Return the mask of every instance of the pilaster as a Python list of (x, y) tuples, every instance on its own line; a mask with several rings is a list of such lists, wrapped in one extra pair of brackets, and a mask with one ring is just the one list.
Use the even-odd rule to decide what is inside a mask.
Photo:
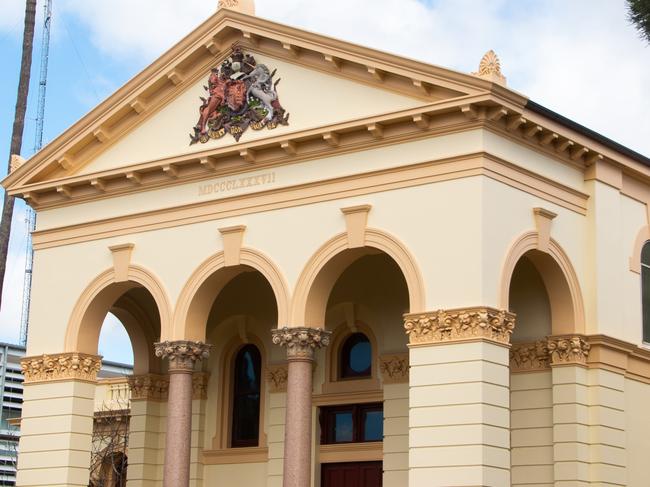
[(467, 309), (444, 310), (405, 316), (405, 330), (409, 337), (409, 358), (410, 366), (409, 389), (410, 404), (409, 417), (409, 487), (454, 486), (499, 486), (510, 485), (509, 374), (509, 341), (514, 325), (514, 315), (504, 311), (486, 307)]
[(84, 487), (88, 485), (93, 423), (96, 375), (101, 366), (101, 357), (72, 352), (23, 358), (21, 365), (25, 379), (21, 425), (20, 453), (18, 466), (17, 485), (49, 487), (53, 485), (71, 487), (75, 486)]
[(547, 338), (547, 344), (552, 372), (553, 408), (554, 486), (559, 487), (575, 487), (589, 484), (590, 478), (590, 430), (588, 373), (586, 362), (590, 346), (584, 338), (578, 335), (571, 336), (556, 336)]
[(400, 487), (408, 485), (409, 469), (408, 425), (409, 417), (409, 360), (408, 353), (401, 354), (388, 354), (380, 356), (379, 363), (383, 386), (384, 408), (383, 472), (383, 487)]
[(165, 420), (167, 413), (167, 401), (169, 386), (169, 377), (153, 374), (146, 374), (129, 377), (129, 386), (131, 390), (131, 414), (129, 436), (129, 466), (127, 472), (129, 486), (140, 487), (150, 487), (159, 486), (162, 480), (162, 469), (164, 461), (165, 427)]

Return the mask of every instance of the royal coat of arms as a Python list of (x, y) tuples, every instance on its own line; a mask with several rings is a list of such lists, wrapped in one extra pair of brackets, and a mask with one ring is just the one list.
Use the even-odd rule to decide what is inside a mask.
[(270, 71), (266, 65), (257, 63), (252, 55), (243, 53), (240, 47), (235, 46), (230, 57), (222, 62), (220, 66), (212, 69), (206, 88), (209, 98), (201, 97), (202, 104), (199, 110), (200, 115), (191, 138), (190, 146), (199, 142), (204, 143), (211, 139), (218, 139), (229, 133), (238, 141), (249, 126), (254, 130), (273, 129), (280, 125), (288, 125), (289, 115), (280, 104), (277, 89), (280, 79), (274, 80), (276, 70)]

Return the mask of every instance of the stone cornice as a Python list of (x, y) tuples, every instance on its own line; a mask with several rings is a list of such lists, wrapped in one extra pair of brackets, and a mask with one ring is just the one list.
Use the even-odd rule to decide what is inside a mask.
[(515, 324), (515, 315), (506, 311), (485, 307), (463, 309), (443, 310), (425, 313), (405, 315), (404, 327), (411, 345), (416, 345), (474, 340), (479, 339), (491, 341), (503, 344), (508, 344)]
[(32, 383), (52, 381), (73, 380), (78, 380), (91, 382), (95, 382), (99, 371), (101, 367), (101, 356), (85, 354), (76, 352), (26, 357), (21, 360), (21, 368), (25, 379), (24, 383)]
[[(483, 127), (573, 166), (583, 168), (605, 160), (604, 156), (586, 140), (582, 144), (544, 128), (541, 121), (532, 122), (522, 116), (522, 110), (491, 93), (483, 93), (434, 102), (419, 107), (281, 135), (244, 143), (146, 162), (84, 175), (74, 175), (13, 187), (8, 191), (11, 195), (25, 197), (34, 208), (52, 208), (89, 201), (236, 174), (249, 171), (252, 164), (256, 170), (395, 144), (437, 135), (451, 130), (455, 132)], [(379, 125), (383, 128), (380, 132), (369, 130)], [(173, 167), (174, 179), (168, 176)], [(512, 120), (519, 120), (515, 128)], [(535, 129), (534, 136), (528, 135)]]
[(155, 353), (157, 357), (169, 360), (169, 368), (170, 372), (181, 371), (193, 371), (195, 362), (208, 358), (212, 345), (206, 344), (202, 342), (194, 341), (186, 341), (170, 341), (155, 343)]
[(169, 377), (155, 374), (145, 374), (128, 377), (128, 381), (131, 392), (131, 400), (149, 400), (166, 401), (168, 396), (169, 386)]
[(409, 379), (409, 357), (408, 353), (404, 353), (400, 354), (387, 354), (379, 357), (380, 370), (383, 383), (385, 384), (408, 383)]
[(286, 392), (287, 388), (288, 374), (288, 364), (278, 364), (276, 365), (268, 365), (266, 373), (266, 378), (269, 388), (269, 392), (273, 393), (282, 392)]
[(272, 330), (272, 340), (274, 344), (287, 348), (287, 360), (313, 360), (315, 350), (328, 346), (330, 342), (331, 332), (323, 330), (322, 328), (296, 327), (292, 328), (287, 327), (280, 329)]

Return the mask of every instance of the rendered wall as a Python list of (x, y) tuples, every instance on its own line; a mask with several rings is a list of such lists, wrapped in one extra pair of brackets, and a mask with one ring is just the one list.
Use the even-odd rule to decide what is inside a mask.
[(632, 487), (643, 487), (648, 485), (648, 453), (650, 449), (650, 414), (648, 414), (648, 404), (650, 404), (650, 384), (628, 379), (625, 383), (625, 409), (626, 439), (627, 449), (626, 453), (627, 459), (627, 486)]

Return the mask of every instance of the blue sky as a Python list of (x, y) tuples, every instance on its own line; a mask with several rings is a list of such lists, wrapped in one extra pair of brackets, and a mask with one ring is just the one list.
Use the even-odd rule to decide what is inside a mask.
[[(256, 0), (258, 16), (466, 72), (475, 70), (483, 53), (492, 48), (499, 54), (509, 86), (542, 104), (643, 153), (650, 154), (650, 94), (650, 49), (627, 22), (624, 0), (336, 0)], [(50, 141), (152, 61), (213, 12), (218, 0), (54, 0), (54, 11), (44, 141)], [(0, 79), (0, 155), (7, 161), (18, 78), (24, 8), (24, 0), (0, 0), (0, 59), (3, 67)], [(24, 263), (24, 203), (17, 202), (3, 308), (0, 312), (0, 340), (15, 342), (18, 338)], [(39, 0), (31, 89), (22, 155), (27, 158), (33, 151), (43, 2)], [(102, 335), (99, 351), (112, 360), (130, 360), (128, 340), (116, 320), (108, 320)]]

